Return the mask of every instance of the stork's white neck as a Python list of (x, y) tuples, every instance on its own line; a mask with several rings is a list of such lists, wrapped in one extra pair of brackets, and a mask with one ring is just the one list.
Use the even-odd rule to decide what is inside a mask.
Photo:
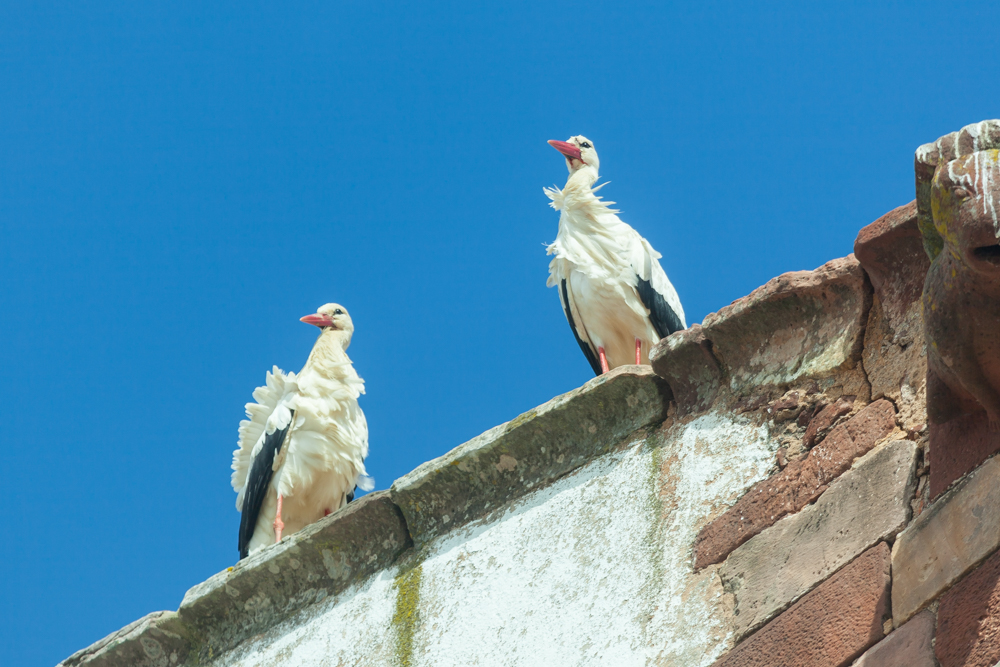
[(335, 369), (345, 362), (350, 363), (346, 350), (350, 343), (352, 332), (329, 328), (325, 328), (314, 346), (307, 361), (300, 374), (303, 374), (310, 370), (314, 371), (320, 375), (327, 377), (333, 377)]
[(576, 171), (570, 174), (564, 190), (573, 190), (584, 191), (590, 189), (599, 178), (598, 170), (590, 165), (585, 165)]

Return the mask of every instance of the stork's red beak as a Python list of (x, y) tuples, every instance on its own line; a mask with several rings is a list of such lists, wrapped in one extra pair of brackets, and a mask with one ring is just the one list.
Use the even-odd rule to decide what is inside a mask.
[(567, 142), (555, 140), (549, 140), (548, 143), (562, 154), (568, 158), (579, 160), (583, 162), (580, 149), (575, 145)]
[(302, 317), (300, 320), (305, 323), (314, 325), (320, 328), (333, 325), (332, 319), (328, 316), (317, 313)]

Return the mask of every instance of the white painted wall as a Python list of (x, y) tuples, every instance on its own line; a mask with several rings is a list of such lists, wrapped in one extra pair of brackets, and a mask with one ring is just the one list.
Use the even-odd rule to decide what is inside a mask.
[(771, 470), (777, 445), (770, 440), (765, 427), (720, 414), (710, 413), (687, 423), (675, 425), (595, 461), (571, 475), (516, 502), (498, 515), (438, 538), (420, 552), (347, 593), (317, 604), (295, 619), (217, 659), (215, 667), (369, 665), (645, 665), (708, 666), (731, 644), (731, 606), (713, 566), (696, 575), (691, 571), (691, 546), (700, 527)]

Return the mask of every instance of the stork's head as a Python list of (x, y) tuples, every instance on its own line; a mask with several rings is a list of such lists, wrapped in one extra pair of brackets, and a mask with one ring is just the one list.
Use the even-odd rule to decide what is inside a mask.
[(325, 331), (329, 330), (344, 331), (349, 334), (353, 332), (354, 328), (351, 318), (346, 309), (341, 305), (334, 303), (329, 303), (320, 307), (315, 314), (307, 315), (301, 318), (300, 321), (317, 326)]
[(596, 176), (599, 170), (599, 159), (592, 142), (582, 135), (571, 137), (567, 142), (551, 140), (547, 142), (562, 154), (566, 160), (567, 167), (571, 175), (586, 167), (591, 168)]

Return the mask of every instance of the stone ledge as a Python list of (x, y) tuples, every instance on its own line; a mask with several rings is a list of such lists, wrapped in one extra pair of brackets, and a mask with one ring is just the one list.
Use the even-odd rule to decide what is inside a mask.
[(665, 420), (671, 395), (668, 385), (647, 366), (624, 366), (589, 381), (581, 387), (556, 398), (457, 447), (443, 456), (423, 464), (394, 483), (391, 489), (391, 498), (401, 509), (414, 542), (420, 546), (434, 537), (465, 524), (562, 476), (610, 450), (624, 438), (639, 429)]
[(730, 390), (738, 391), (748, 386), (786, 385), (800, 378), (826, 376), (839, 370), (855, 368), (859, 361), (871, 292), (859, 263), (852, 255), (828, 262), (814, 271), (802, 271), (783, 274), (730, 305), (706, 317), (703, 324), (716, 357), (729, 371)]
[(849, 468), (855, 459), (867, 453), (880, 441), (895, 429), (895, 409), (887, 400), (880, 400), (867, 406), (849, 420), (835, 427), (823, 441), (811, 450), (805, 459), (791, 462), (785, 469), (771, 477), (756, 484), (732, 507), (702, 530), (695, 544), (695, 565), (697, 569), (722, 561), (735, 549), (785, 516), (797, 512), (821, 495), (826, 489), (828, 484)]
[(703, 328), (695, 323), (688, 329), (676, 332), (665, 338), (650, 351), (651, 368), (661, 377), (667, 380), (681, 413), (703, 412), (709, 408), (717, 396), (722, 378), (722, 371), (711, 350), (711, 342), (707, 340)]
[(875, 293), (879, 297), (889, 322), (894, 329), (898, 329), (906, 319), (911, 306), (920, 302), (925, 277), (930, 264), (922, 245), (922, 238), (917, 225), (917, 209), (916, 200), (896, 208), (860, 230), (854, 245), (855, 254), (861, 265), (870, 277)]
[(364, 496), (343, 509), (258, 552), (188, 590), (177, 612), (154, 612), (64, 660), (60, 667), (171, 667), (184, 664), (201, 664), (236, 646), (245, 639), (270, 628), (312, 604), (340, 592), (393, 563), (401, 553), (412, 546), (402, 515), (389, 498), (386, 491)]
[(883, 621), (889, 616), (890, 552), (885, 543), (881, 543), (862, 554), (722, 658), (714, 663), (713, 667), (841, 667), (883, 637)]
[(703, 411), (713, 401), (720, 385), (725, 382), (733, 393), (758, 392), (763, 386), (784, 386), (803, 378), (819, 378), (859, 367), (864, 334), (872, 293), (860, 265), (853, 255), (828, 262), (816, 270), (786, 273), (705, 318), (701, 327), (673, 334), (656, 345), (649, 355), (654, 369), (670, 383), (682, 413)]
[(245, 639), (276, 625), (309, 605), (341, 592), (350, 586), (391, 565), (402, 552), (412, 546), (402, 515), (390, 499), (387, 491), (365, 495), (341, 510), (266, 548), (239, 562), (235, 567), (217, 574), (187, 592), (178, 611), (179, 619), (202, 640), (198, 649), (199, 659), (204, 661), (234, 647)]
[(190, 631), (179, 622), (177, 612), (158, 610), (130, 624), (64, 660), (56, 667), (126, 667), (170, 667), (184, 664), (192, 652), (192, 648), (197, 642), (192, 640)]
[(933, 503), (900, 534), (893, 548), (893, 584), (892, 599), (894, 623), (900, 625), (936, 598), (1000, 546), (1000, 461), (996, 456), (963, 479), (953, 488)]
[(825, 579), (877, 542), (891, 538), (906, 525), (910, 512), (909, 501), (913, 497), (918, 449), (912, 441), (892, 441), (882, 445), (856, 462), (853, 468), (834, 481), (815, 503), (779, 521), (732, 552), (719, 571), (726, 590), (734, 594), (736, 600), (734, 629), (739, 640), (758, 628)]

